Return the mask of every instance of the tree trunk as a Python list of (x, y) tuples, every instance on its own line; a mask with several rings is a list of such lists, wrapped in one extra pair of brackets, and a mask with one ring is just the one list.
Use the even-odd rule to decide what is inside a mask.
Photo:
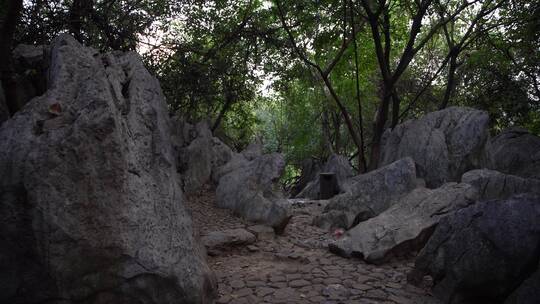
[(84, 7), (84, 0), (74, 0), (70, 8), (69, 13), (69, 29), (71, 33), (77, 41), (83, 43), (82, 30), (83, 17), (84, 13), (83, 11)]
[(383, 134), (385, 130), (385, 125), (388, 118), (389, 102), (390, 104), (391, 94), (384, 87), (383, 92), (383, 97), (380, 103), (379, 108), (376, 119), (373, 126), (373, 136), (371, 146), (371, 153), (370, 157), (369, 170), (375, 170), (378, 166), (380, 156), (381, 144), (381, 139)]
[(444, 97), (439, 109), (445, 109), (448, 105), (452, 96), (455, 85), (455, 73), (457, 69), (457, 55), (452, 54), (450, 58), (449, 68), (447, 78), (447, 84)]
[(324, 109), (322, 115), (322, 129), (324, 146), (329, 155), (334, 154), (334, 150), (332, 145), (329, 120), (328, 114), (328, 110)]
[(234, 98), (229, 94), (227, 94), (226, 99), (226, 101), (214, 123), (211, 130), (212, 130), (213, 133), (219, 126), (223, 118), (230, 107), (233, 103), (234, 102)]
[(0, 76), (1, 84), (3, 87), (6, 100), (7, 106), (12, 115), (17, 109), (15, 101), (17, 100), (16, 95), (16, 85), (13, 78), (12, 56), (13, 40), (16, 29), (20, 21), (23, 4), (23, 0), (9, 0), (3, 3), (4, 15), (2, 17), (3, 21), (0, 26)]
[(353, 43), (355, 70), (355, 87), (358, 112), (359, 136), (360, 143), (361, 147), (358, 148), (358, 168), (360, 173), (366, 172), (367, 166), (364, 153), (364, 145), (363, 118), (363, 114), (361, 101), (360, 96), (360, 88), (359, 71), (358, 48), (356, 38), (356, 29), (354, 21), (354, 17), (353, 0), (350, 1), (351, 23), (352, 35)]
[(392, 122), (391, 126), (392, 130), (399, 122), (400, 116), (400, 107), (401, 101), (396, 91), (394, 90), (392, 93)]
[(340, 114), (333, 111), (332, 114), (333, 128), (335, 133), (334, 140), (334, 149), (335, 153), (340, 154), (341, 152), (341, 147), (347, 147), (344, 145), (342, 145), (341, 140), (341, 132), (340, 134), (341, 128), (341, 123)]

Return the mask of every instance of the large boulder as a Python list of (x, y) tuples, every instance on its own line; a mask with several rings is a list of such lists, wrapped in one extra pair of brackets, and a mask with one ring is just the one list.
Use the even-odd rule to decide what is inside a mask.
[(171, 142), (170, 122), (164, 98), (157, 80), (149, 74), (136, 54), (116, 52), (101, 54), (82, 46), (72, 36), (62, 35), (53, 40), (51, 50), (47, 92), (29, 102), (0, 128), (0, 303), (211, 303), (216, 293), (215, 278), (206, 264), (203, 250), (193, 237), (192, 222), (184, 207), (181, 191), (177, 182), (176, 163)]
[(428, 187), (435, 188), (447, 182), (458, 182), (462, 174), (473, 169), (480, 168), (485, 161), (484, 148), (489, 136), (488, 128), (489, 118), (487, 112), (464, 107), (451, 107), (446, 109), (430, 113), (419, 119), (407, 121), (397, 126), (393, 130), (389, 129), (383, 135), (381, 147), (380, 167), (404, 157), (412, 157), (417, 165), (417, 172), (420, 177), (424, 178)]
[(354, 176), (354, 171), (348, 160), (345, 156), (334, 154), (332, 154), (322, 168), (321, 171), (314, 174), (314, 179), (306, 185), (304, 189), (300, 193), (296, 195), (296, 198), (303, 198), (316, 200), (320, 198), (320, 177), (319, 173), (333, 173), (335, 177), (337, 184), (336, 194), (346, 192), (349, 188), (350, 179)]
[(323, 213), (315, 217), (313, 224), (325, 229), (338, 227), (348, 229), (363, 221), (378, 215), (397, 202), (402, 197), (414, 189), (417, 185), (416, 171), (414, 161), (410, 158), (404, 158), (374, 171), (354, 177), (350, 186), (350, 190), (331, 199), (325, 208)]
[(207, 122), (203, 121), (198, 123), (194, 126), (177, 120), (177, 128), (176, 135), (182, 138), (178, 139), (179, 147), (177, 147), (179, 163), (178, 164), (179, 171), (182, 177), (184, 191), (189, 194), (194, 193), (202, 188), (202, 186), (212, 181), (212, 175), (216, 169), (226, 164), (232, 158), (233, 152), (229, 147), (213, 136)]
[(377, 216), (361, 223), (345, 233), (343, 237), (330, 245), (330, 251), (348, 257), (354, 256), (362, 258), (368, 262), (376, 263), (384, 261), (389, 255), (401, 255), (411, 251), (420, 250), (429, 238), (441, 218), (455, 211), (474, 203), (477, 198), (477, 193), (472, 186), (466, 184), (448, 183), (437, 189), (417, 188), (397, 203), (384, 212)]
[(521, 177), (502, 173), (497, 171), (485, 169), (477, 169), (465, 173), (462, 177), (462, 182), (467, 183), (476, 188), (479, 193), (481, 199), (500, 199), (507, 198), (515, 194), (522, 193), (535, 193), (540, 194), (540, 180), (523, 178)]
[(527, 295), (538, 295), (540, 285), (536, 285), (538, 281), (538, 265), (540, 258), (540, 197), (532, 195), (521, 195), (507, 199), (480, 202), (468, 208), (460, 210), (453, 215), (442, 220), (431, 238), (416, 260), (415, 268), (409, 277), (414, 283), (427, 274), (432, 275), (434, 282), (433, 293), (445, 303), (502, 303), (508, 298), (507, 303), (537, 303), (539, 297), (529, 299)]
[(505, 130), (497, 136), (491, 139), (489, 146), (487, 147), (488, 161), (487, 167), (507, 174), (515, 175), (526, 178), (533, 178), (540, 179), (540, 137), (530, 133), (524, 129), (513, 127)]
[(233, 210), (234, 213), (250, 221), (267, 225), (273, 227), (277, 233), (282, 233), (290, 217), (287, 205), (287, 201), (281, 195), (279, 189), (276, 189), (276, 183), (282, 175), (285, 165), (283, 154), (276, 153), (259, 155), (252, 160), (247, 159), (241, 154), (236, 154), (227, 164), (223, 166), (219, 172), (219, 183), (216, 190), (217, 204), (219, 207)]

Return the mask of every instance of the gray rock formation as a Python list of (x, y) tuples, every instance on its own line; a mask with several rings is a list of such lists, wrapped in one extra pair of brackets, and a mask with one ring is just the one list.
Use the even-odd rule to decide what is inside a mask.
[(221, 178), (226, 175), (234, 171), (246, 170), (250, 163), (241, 153), (233, 153), (230, 160), (224, 165), (216, 168), (212, 174), (212, 181), (218, 184)]
[(320, 172), (316, 173), (314, 179), (306, 185), (304, 189), (296, 196), (296, 198), (319, 199), (320, 182), (319, 179), (320, 177), (318, 173), (324, 172), (327, 173), (334, 173), (337, 181), (338, 187), (336, 194), (346, 192), (349, 188), (350, 179), (354, 176), (354, 172), (346, 156), (332, 154), (322, 168)]
[(419, 119), (407, 121), (384, 133), (382, 140), (380, 167), (404, 157), (412, 157), (417, 165), (417, 176), (424, 178), (428, 187), (433, 188), (440, 186), (446, 182), (452, 181), (458, 182), (462, 174), (473, 169), (480, 168), (485, 160), (484, 147), (489, 136), (488, 129), (489, 118), (487, 112), (463, 107), (451, 107), (446, 109), (430, 113)]
[(540, 179), (540, 137), (536, 136), (521, 128), (511, 128), (504, 131), (496, 137), (492, 138), (487, 149), (488, 158), (489, 156), (487, 167), (507, 174), (515, 175), (526, 178), (533, 178)]
[(0, 216), (0, 303), (94, 303), (211, 303), (216, 293), (215, 279), (206, 264), (203, 250), (193, 237), (192, 222), (184, 207), (178, 183), (167, 108), (158, 81), (149, 74), (136, 54), (115, 52), (101, 55), (81, 45), (70, 36), (62, 35), (53, 40), (51, 49), (48, 88), (45, 94), (35, 98), (0, 127)]
[(425, 188), (417, 188), (400, 201), (378, 216), (363, 222), (346, 232), (341, 239), (330, 245), (330, 251), (347, 257), (356, 256), (373, 263), (383, 262), (388, 255), (399, 255), (416, 250), (420, 250), (431, 235), (435, 227), (441, 218), (455, 211), (474, 203), (477, 197), (477, 193), (472, 186), (465, 184), (448, 183), (437, 189), (433, 190)]
[(201, 240), (205, 247), (209, 250), (216, 250), (223, 249), (229, 247), (244, 245), (248, 245), (254, 243), (256, 239), (255, 235), (244, 229), (239, 228), (237, 229), (233, 229), (218, 231), (214, 231), (209, 233), (201, 238)]
[(427, 273), (434, 278), (433, 293), (445, 303), (501, 303), (508, 297), (507, 303), (536, 303), (538, 299), (530, 298), (525, 301), (514, 302), (524, 296), (538, 294), (538, 285), (531, 289), (531, 285), (538, 282), (538, 266), (540, 256), (540, 196), (521, 195), (507, 199), (479, 202), (442, 220), (431, 238), (417, 258), (414, 270), (408, 278), (414, 282)]
[(263, 155), (263, 145), (261, 141), (257, 139), (255, 141), (250, 143), (241, 153), (246, 159), (250, 160), (254, 160), (254, 159)]
[(502, 173), (497, 171), (485, 169), (477, 169), (465, 173), (462, 177), (462, 182), (470, 184), (477, 189), (481, 199), (500, 199), (507, 198), (515, 194), (524, 193), (535, 193), (540, 194), (540, 180), (523, 178), (516, 176)]
[(273, 227), (277, 233), (281, 233), (287, 224), (290, 217), (286, 201), (280, 196), (275, 184), (279, 179), (284, 170), (285, 162), (282, 154), (275, 153), (261, 155), (252, 160), (248, 160), (241, 154), (237, 154), (232, 157), (231, 161), (221, 168), (219, 172), (219, 183), (216, 190), (217, 204), (219, 207), (233, 210), (236, 214), (248, 220)]
[(348, 229), (359, 223), (375, 216), (386, 210), (395, 203), (402, 197), (414, 189), (417, 185), (415, 165), (411, 158), (405, 158), (371, 172), (357, 176), (352, 179), (349, 191), (333, 198), (326, 206), (323, 213), (314, 218), (314, 225), (318, 226), (325, 229), (338, 227)]
[(201, 189), (204, 184), (211, 182), (214, 171), (228, 162), (232, 157), (233, 151), (217, 138), (212, 136), (212, 133), (206, 122), (200, 122), (194, 126), (182, 122), (177, 120), (177, 125), (176, 136), (180, 138), (177, 141), (180, 147), (177, 147), (179, 163), (179, 172), (182, 176), (183, 188), (186, 193), (193, 193)]

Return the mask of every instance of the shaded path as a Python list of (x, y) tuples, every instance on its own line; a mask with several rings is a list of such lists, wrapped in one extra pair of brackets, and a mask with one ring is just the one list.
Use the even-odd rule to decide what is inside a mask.
[[(254, 245), (238, 247), (208, 258), (209, 264), (218, 277), (220, 298), (217, 303), (367, 303), (438, 303), (424, 290), (407, 284), (406, 275), (412, 266), (413, 259), (395, 259), (380, 266), (371, 265), (356, 259), (346, 259), (329, 253), (326, 246), (333, 236), (316, 227), (310, 225), (313, 214), (322, 208), (319, 202), (292, 201), (293, 216), (283, 236), (259, 238)], [(213, 193), (209, 188), (197, 195), (188, 199), (187, 206), (192, 212), (196, 229), (202, 236), (212, 231), (247, 227), (252, 225), (232, 215), (230, 211), (215, 207)]]

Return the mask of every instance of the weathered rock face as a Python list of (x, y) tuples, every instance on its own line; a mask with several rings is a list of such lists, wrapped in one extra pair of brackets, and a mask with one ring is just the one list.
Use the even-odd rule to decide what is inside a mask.
[(246, 159), (250, 160), (254, 160), (254, 159), (263, 155), (263, 147), (262, 143), (258, 140), (255, 140), (255, 141), (249, 144), (241, 153)]
[(540, 179), (540, 137), (536, 136), (521, 128), (511, 128), (504, 131), (500, 134), (492, 139), (487, 149), (488, 158), (489, 156), (487, 167), (507, 174), (515, 175), (526, 178), (533, 178)]
[(296, 198), (319, 199), (320, 184), (319, 175), (320, 172), (334, 173), (337, 183), (338, 188), (336, 192), (338, 193), (342, 193), (348, 190), (349, 188), (350, 179), (354, 176), (354, 172), (348, 160), (345, 156), (334, 154), (332, 154), (322, 168), (322, 170), (316, 174), (314, 180), (308, 183), (304, 189), (296, 196)]
[(410, 158), (404, 158), (386, 166), (371, 172), (357, 176), (352, 179), (349, 191), (345, 193), (333, 198), (326, 206), (323, 213), (314, 219), (314, 225), (318, 226), (325, 229), (332, 228), (344, 228), (348, 229), (359, 223), (375, 216), (386, 210), (395, 203), (402, 197), (414, 189), (417, 185), (416, 173), (414, 161)]
[[(532, 274), (537, 271), (540, 255), (540, 196), (515, 196), (508, 199), (481, 202), (462, 210), (442, 220), (431, 238), (417, 259), (414, 272), (409, 277), (414, 280), (426, 274), (431, 274), (434, 280), (434, 294), (446, 303), (501, 303), (513, 292), (506, 303), (517, 303), (513, 300), (522, 299), (539, 292), (538, 284), (532, 290), (530, 285), (538, 282), (538, 274)], [(535, 297), (518, 303), (534, 303)]]
[(287, 224), (290, 217), (286, 202), (275, 188), (275, 183), (280, 177), (284, 170), (285, 162), (282, 154), (276, 153), (262, 155), (251, 160), (246, 159), (242, 154), (233, 155), (232, 159), (225, 165), (220, 168), (217, 178), (219, 178), (219, 183), (216, 190), (217, 204), (219, 207), (233, 210), (236, 214), (241, 216), (250, 221), (261, 223), (273, 227), (277, 233), (281, 233)]
[(462, 177), (462, 182), (470, 184), (477, 189), (481, 199), (500, 199), (507, 198), (515, 194), (524, 193), (536, 193), (540, 194), (540, 180), (523, 178), (517, 176), (501, 173), (497, 171), (485, 169), (477, 169), (465, 173)]
[(489, 118), (487, 112), (463, 107), (451, 107), (446, 109), (430, 113), (417, 120), (410, 120), (397, 126), (392, 130), (388, 130), (383, 134), (380, 165), (381, 167), (404, 157), (412, 157), (416, 163), (418, 176), (424, 178), (428, 187), (433, 188), (440, 186), (446, 182), (452, 181), (457, 182), (463, 173), (473, 169), (480, 168), (485, 160), (484, 147), (489, 135), (488, 130)]
[(423, 188), (416, 189), (390, 208), (376, 217), (363, 222), (346, 232), (341, 239), (330, 245), (330, 250), (346, 257), (357, 256), (374, 263), (381, 262), (390, 254), (399, 255), (411, 251), (421, 249), (433, 232), (433, 230), (441, 218), (452, 212), (473, 204), (477, 197), (477, 193), (472, 186), (465, 184), (448, 183), (435, 190)]
[(217, 138), (212, 136), (212, 133), (206, 122), (200, 122), (194, 126), (178, 120), (176, 121), (177, 128), (176, 133), (178, 145), (177, 149), (179, 162), (179, 172), (182, 174), (183, 188), (186, 193), (193, 193), (201, 189), (203, 185), (210, 182), (214, 171), (228, 162), (232, 158), (233, 151)]
[(158, 81), (149, 74), (136, 54), (115, 52), (102, 55), (82, 46), (71, 37), (64, 35), (53, 40), (51, 48), (48, 89), (44, 95), (35, 98), (0, 127), (0, 216), (0, 303), (34, 303), (55, 302), (62, 298), (62, 303), (210, 303), (215, 295), (215, 280), (206, 264), (201, 249), (194, 239), (191, 220), (183, 206), (182, 195), (177, 182), (176, 163), (171, 143), (170, 121)]

